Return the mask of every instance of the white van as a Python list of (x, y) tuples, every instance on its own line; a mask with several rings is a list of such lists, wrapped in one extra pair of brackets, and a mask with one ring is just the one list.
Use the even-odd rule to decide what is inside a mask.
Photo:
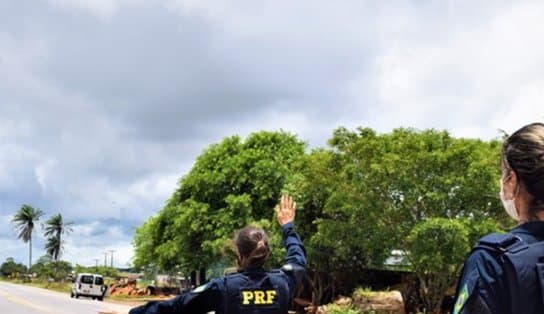
[(91, 297), (98, 300), (102, 301), (105, 293), (106, 287), (104, 284), (103, 278), (101, 275), (88, 273), (82, 273), (77, 275), (72, 285), (71, 292), (71, 297), (79, 298), (79, 296)]

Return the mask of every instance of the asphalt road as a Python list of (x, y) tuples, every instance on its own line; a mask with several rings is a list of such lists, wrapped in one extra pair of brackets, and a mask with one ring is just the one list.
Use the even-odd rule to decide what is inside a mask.
[(13, 314), (86, 314), (113, 313), (126, 314), (131, 307), (124, 305), (106, 302), (107, 300), (103, 302), (81, 297), (79, 299), (71, 298), (68, 293), (63, 293), (21, 285), (17, 285), (0, 281), (0, 313)]

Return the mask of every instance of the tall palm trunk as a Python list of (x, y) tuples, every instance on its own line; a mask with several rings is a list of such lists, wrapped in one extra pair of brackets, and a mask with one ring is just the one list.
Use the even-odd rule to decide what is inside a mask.
[(59, 247), (57, 255), (55, 258), (55, 273), (59, 272), (58, 271), (58, 261), (60, 256), (61, 244), (62, 243), (61, 240), (61, 235), (59, 232), (58, 237)]
[(18, 238), (23, 240), (25, 243), (29, 241), (29, 258), (28, 273), (32, 265), (32, 233), (35, 225), (39, 220), (40, 217), (44, 214), (42, 210), (36, 209), (29, 205), (23, 204), (15, 215), (12, 220), (16, 225), (15, 225), (19, 232)]
[(32, 258), (32, 237), (30, 237), (29, 240), (29, 264), (27, 272), (30, 273), (31, 264)]

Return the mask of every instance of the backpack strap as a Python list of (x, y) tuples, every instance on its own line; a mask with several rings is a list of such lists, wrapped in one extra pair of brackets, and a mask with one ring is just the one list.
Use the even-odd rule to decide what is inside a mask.
[(528, 245), (519, 237), (510, 233), (503, 234), (499, 233), (492, 233), (481, 238), (473, 249), (484, 249), (499, 253), (514, 252), (521, 250)]
[[(535, 238), (535, 242), (530, 241), (533, 239), (524, 239), (511, 233), (503, 234), (494, 233), (483, 237), (472, 250), (483, 249), (493, 252), (499, 256), (503, 265), (503, 269), (507, 277), (509, 290), (510, 290), (511, 308), (512, 313), (542, 313), (542, 305), (544, 305), (544, 241), (540, 241)], [(536, 299), (540, 299), (540, 303), (535, 303)], [(534, 281), (536, 279), (536, 288), (534, 283)]]
[(224, 283), (223, 302), (223, 314), (228, 314), (229, 312), (229, 286), (227, 282), (228, 280), (228, 276), (225, 276), (223, 281)]

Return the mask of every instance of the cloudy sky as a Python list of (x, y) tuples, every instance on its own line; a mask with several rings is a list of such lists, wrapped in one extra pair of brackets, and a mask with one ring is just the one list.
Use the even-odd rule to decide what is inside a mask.
[[(0, 248), (0, 262), (10, 257), (27, 264), (28, 246), (17, 239), (10, 219), (21, 204), (30, 204), (47, 212), (46, 218), (58, 212), (75, 223), (74, 231), (66, 240), (64, 259), (85, 265), (103, 264), (105, 250), (114, 250), (114, 265), (125, 266), (131, 261), (133, 229), (158, 211), (176, 188), (177, 180), (190, 169), (195, 159), (208, 145), (232, 134), (246, 135), (252, 131), (285, 129), (296, 133), (312, 147), (323, 146), (336, 127), (369, 126), (385, 133), (398, 126), (447, 129), (457, 136), (488, 138), (498, 137), (500, 128), (510, 132), (528, 122), (544, 119), (544, 46), (543, 3), (534, 1), (335, 1), (115, 0), (4, 0), (0, 2)], [(34, 259), (44, 254), (42, 230), (38, 229), (33, 252)]]

